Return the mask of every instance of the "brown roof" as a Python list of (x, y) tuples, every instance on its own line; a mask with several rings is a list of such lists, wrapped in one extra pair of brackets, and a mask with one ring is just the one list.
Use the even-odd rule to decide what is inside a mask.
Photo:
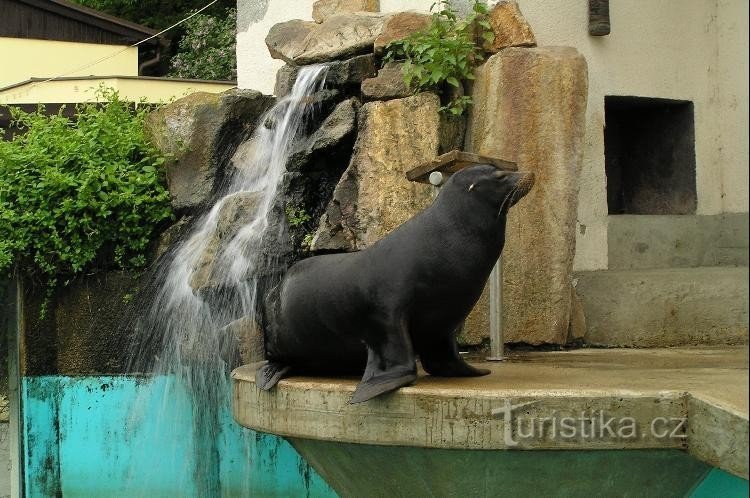
[[(66, 0), (0, 0), (0, 12), (4, 13), (0, 20), (0, 36), (22, 38), (31, 38), (95, 43), (132, 44), (154, 35), (157, 31)], [(159, 42), (155, 38), (154, 43)]]

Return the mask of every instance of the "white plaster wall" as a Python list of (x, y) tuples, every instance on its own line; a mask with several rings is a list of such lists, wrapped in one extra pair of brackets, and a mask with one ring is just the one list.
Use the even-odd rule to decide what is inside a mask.
[[(576, 47), (587, 59), (589, 70), (589, 93), (586, 140), (579, 199), (576, 270), (602, 269), (607, 267), (607, 212), (603, 133), (605, 95), (640, 96), (690, 100), (694, 102), (695, 116), (698, 214), (748, 212), (748, 0), (642, 0), (612, 1), (610, 5), (612, 33), (604, 38), (588, 36), (587, 0), (518, 0), (522, 11), (534, 29), (539, 45), (564, 45)], [(252, 88), (271, 93), (280, 62), (271, 60), (264, 43), (265, 35), (274, 23), (295, 18), (311, 19), (312, 0), (271, 0), (264, 18), (238, 34), (238, 80), (240, 88)], [(419, 10), (427, 11), (434, 0), (381, 0), (381, 11)], [(237, 0), (240, 11), (258, 0)]]
[(748, 2), (744, 0), (718, 0), (717, 28), (718, 34), (718, 71), (717, 71), (719, 131), (719, 160), (722, 168), (723, 194), (722, 209), (726, 212), (748, 212), (748, 176), (749, 166), (748, 133), (749, 126), (748, 117), (748, 61), (750, 56), (748, 49)]
[(747, 0), (634, 0), (610, 2), (612, 33), (605, 37), (590, 37), (587, 32), (587, 3), (574, 0), (518, 0), (522, 10), (534, 30), (539, 45), (568, 45), (576, 47), (586, 57), (589, 67), (589, 92), (586, 143), (579, 201), (579, 228), (575, 269), (607, 268), (607, 213), (603, 134), (605, 95), (631, 95), (690, 100), (694, 102), (696, 142), (698, 214), (713, 214), (725, 211), (747, 212), (748, 179), (747, 98)]
[[(276, 71), (283, 66), (283, 62), (271, 58), (265, 43), (265, 38), (272, 26), (279, 23), (293, 19), (313, 20), (311, 16), (313, 0), (268, 0), (267, 10), (262, 18), (256, 21), (251, 21), (246, 29), (239, 28), (237, 36), (237, 43), (238, 87), (255, 89), (267, 94), (273, 94)], [(253, 9), (258, 0), (238, 0), (238, 16), (241, 11)]]

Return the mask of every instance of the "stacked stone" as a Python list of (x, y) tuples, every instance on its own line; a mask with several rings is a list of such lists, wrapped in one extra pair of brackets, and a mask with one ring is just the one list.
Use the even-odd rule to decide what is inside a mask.
[[(503, 257), (503, 328), (505, 343), (562, 344), (582, 338), (586, 329), (582, 306), (573, 286), (573, 268), (579, 180), (582, 157), (587, 95), (587, 69), (585, 60), (575, 49), (567, 47), (536, 47), (535, 36), (514, 1), (499, 2), (492, 10), (489, 19), (495, 33), (495, 40), (484, 48), (495, 53), (477, 70), (472, 92), (474, 104), (471, 108), (465, 146), (468, 151), (517, 162), (519, 170), (535, 172), (536, 182), (533, 190), (511, 210), (508, 219)], [(485, 339), (489, 324), (489, 299), (486, 291), (467, 322), (462, 339), (464, 343), (476, 344)]]
[[(326, 204), (312, 240), (312, 252), (363, 250), (430, 203), (429, 188), (406, 181), (404, 172), (442, 153), (457, 148), (517, 162), (521, 170), (536, 172), (537, 186), (512, 212), (509, 218), (504, 263), (504, 327), (506, 342), (534, 344), (562, 344), (582, 337), (586, 322), (572, 284), (572, 266), (575, 249), (575, 225), (587, 90), (586, 61), (573, 48), (537, 47), (534, 34), (515, 1), (500, 1), (491, 10), (488, 19), (495, 35), (492, 42), (481, 42), (489, 58), (478, 70), (476, 83), (469, 90), (475, 102), (468, 118), (468, 135), (466, 118), (447, 117), (439, 113), (440, 98), (431, 92), (413, 96), (403, 81), (401, 64), (392, 62), (380, 68), (385, 46), (429, 25), (430, 15), (413, 12), (379, 14), (377, 0), (320, 0), (314, 4), (313, 22), (296, 20), (273, 26), (266, 40), (271, 55), (288, 63), (277, 74), (276, 92), (279, 97), (288, 93), (302, 64), (329, 63), (328, 85), (339, 92), (337, 99), (350, 99), (359, 116), (351, 159)], [(459, 340), (466, 345), (478, 345), (487, 339), (489, 327), (487, 292), (467, 321)], [(303, 202), (322, 201), (308, 195)]]
[[(379, 12), (379, 2), (371, 0), (320, 0), (313, 5), (313, 21), (294, 20), (275, 25), (269, 32), (266, 43), (272, 56), (287, 63), (277, 74), (275, 92), (279, 98), (289, 94), (301, 66), (323, 63), (328, 65), (326, 89), (335, 93), (337, 102), (357, 114), (350, 149), (335, 144), (331, 149), (340, 151), (334, 158), (329, 152), (316, 159), (315, 135), (327, 136), (324, 124), (299, 151), (290, 163), (286, 193), (288, 201), (303, 206), (315, 219), (310, 249), (313, 253), (360, 250), (366, 248), (429, 204), (432, 195), (428, 187), (408, 181), (404, 176), (407, 170), (438, 155), (441, 150), (441, 130), (445, 145), (452, 135), (441, 122), (439, 111), (440, 99), (433, 93), (414, 95), (405, 87), (399, 66), (390, 65), (379, 71), (383, 49), (389, 41), (400, 38), (426, 25), (430, 16), (413, 13), (387, 15)], [(336, 181), (332, 189), (310, 188), (321, 184), (315, 175), (325, 171), (331, 172)]]
[[(504, 262), (504, 327), (506, 342), (559, 345), (582, 336), (586, 325), (572, 282), (578, 183), (582, 149), (587, 85), (585, 60), (572, 48), (537, 47), (534, 34), (514, 1), (501, 1), (492, 8), (488, 19), (495, 34), (493, 42), (482, 42), (489, 59), (477, 70), (475, 83), (468, 90), (475, 102), (468, 117), (449, 117), (439, 112), (441, 98), (432, 92), (415, 95), (404, 85), (400, 63), (381, 64), (385, 46), (429, 25), (430, 15), (413, 12), (380, 14), (378, 0), (319, 0), (313, 5), (312, 21), (293, 20), (273, 26), (265, 41), (272, 56), (287, 63), (278, 71), (275, 92), (278, 99), (288, 95), (302, 66), (323, 63), (329, 65), (325, 88), (311, 98), (318, 110), (289, 162), (281, 201), (310, 215), (310, 221), (288, 228), (290, 251), (284, 250), (289, 263), (313, 253), (364, 250), (429, 204), (432, 196), (430, 187), (407, 181), (404, 172), (449, 150), (460, 149), (517, 162), (520, 169), (536, 173), (536, 188), (510, 212)], [(152, 134), (161, 148), (175, 157), (166, 168), (176, 210), (187, 215), (210, 200), (234, 154), (252, 153), (253, 143), (245, 141), (272, 99), (247, 90), (221, 96), (194, 95), (165, 108), (151, 118)], [(459, 342), (476, 346), (487, 340), (489, 299), (486, 292), (466, 323)], [(231, 235), (218, 232), (192, 282), (196, 292), (211, 286), (212, 256)], [(226, 232), (235, 230), (254, 199), (238, 198), (227, 206)], [(284, 223), (284, 208), (280, 205), (277, 223)]]

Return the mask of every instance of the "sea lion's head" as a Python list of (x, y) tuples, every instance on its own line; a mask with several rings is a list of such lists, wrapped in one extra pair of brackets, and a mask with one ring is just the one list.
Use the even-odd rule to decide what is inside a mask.
[(505, 213), (531, 190), (534, 184), (534, 174), (525, 172), (512, 172), (500, 170), (490, 165), (476, 165), (464, 169), (453, 175), (446, 186), (469, 201), (492, 207), (498, 214)]

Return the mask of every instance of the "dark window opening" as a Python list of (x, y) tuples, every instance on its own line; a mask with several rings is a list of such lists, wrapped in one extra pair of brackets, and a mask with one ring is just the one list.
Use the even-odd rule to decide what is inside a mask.
[(694, 118), (693, 102), (653, 98), (605, 96), (605, 167), (607, 179), (607, 197), (609, 214), (694, 214), (697, 205)]

